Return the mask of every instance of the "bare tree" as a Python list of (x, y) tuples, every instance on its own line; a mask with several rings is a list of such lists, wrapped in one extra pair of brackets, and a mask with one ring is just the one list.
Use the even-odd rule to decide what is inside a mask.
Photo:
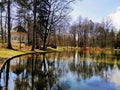
[(82, 17), (80, 16), (79, 15), (77, 28), (78, 38), (78, 45), (79, 47), (83, 47), (84, 34), (84, 32), (82, 22)]
[(112, 27), (112, 23), (110, 19), (106, 18), (108, 19), (104, 19), (102, 23), (104, 30), (103, 31), (104, 37), (105, 43), (104, 41), (104, 46), (102, 47), (106, 47), (107, 43), (107, 40), (108, 34)]
[(39, 5), (41, 5), (40, 7), (41, 11), (40, 9), (38, 19), (39, 19), (38, 23), (39, 22), (41, 27), (40, 30), (40, 36), (43, 42), (43, 49), (46, 49), (47, 42), (46, 44), (47, 39), (50, 34), (51, 31), (54, 30), (55, 26), (63, 20), (69, 12), (70, 8), (69, 9), (69, 4), (73, 1), (75, 0), (48, 0), (45, 2), (40, 2), (43, 3)]

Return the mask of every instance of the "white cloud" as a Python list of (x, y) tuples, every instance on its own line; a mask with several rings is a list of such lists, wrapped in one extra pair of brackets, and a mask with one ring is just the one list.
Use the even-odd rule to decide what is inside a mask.
[(120, 29), (120, 6), (119, 6), (114, 13), (110, 14), (109, 16), (113, 22), (114, 25), (119, 29)]

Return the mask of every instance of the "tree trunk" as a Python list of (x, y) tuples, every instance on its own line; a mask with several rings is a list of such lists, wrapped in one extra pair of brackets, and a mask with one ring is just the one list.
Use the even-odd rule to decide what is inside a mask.
[(5, 84), (5, 90), (8, 90), (8, 86), (9, 76), (9, 71), (10, 65), (10, 61), (8, 61), (7, 64), (6, 71)]
[(6, 15), (5, 19), (6, 17), (5, 22), (5, 44), (7, 41), (7, 35), (6, 37), (7, 33), (6, 35), (7, 23), (7, 13)]
[(2, 45), (4, 43), (3, 34), (2, 22), (2, 9), (1, 12), (1, 33)]
[(21, 33), (20, 31), (20, 41), (19, 39), (20, 43), (20, 50), (21, 48), (21, 43), (22, 42), (21, 38), (22, 40)]
[(38, 33), (37, 35), (38, 32), (36, 30), (36, 49), (39, 49), (39, 44), (38, 37)]
[(74, 41), (73, 40), (74, 43), (74, 47), (76, 47), (76, 33), (74, 31), (74, 39), (73, 37)]
[(33, 34), (32, 47), (32, 51), (34, 51), (35, 45), (35, 37), (36, 25), (36, 0), (34, 0), (34, 12), (33, 10), (34, 16), (34, 23), (33, 30)]
[(29, 29), (30, 25), (30, 22), (28, 20), (27, 24), (28, 32), (27, 34), (28, 36), (27, 40), (28, 38), (28, 46), (30, 43), (30, 27)]
[(46, 33), (45, 31), (45, 36), (43, 42), (43, 50), (47, 49), (46, 48), (46, 41), (47, 35), (46, 37)]
[(32, 53), (32, 86), (31, 90), (34, 90), (34, 55)]
[(11, 41), (11, 37), (10, 28), (11, 30), (10, 21), (10, 0), (8, 0), (8, 8), (7, 6), (8, 10), (8, 44), (7, 48), (10, 49), (12, 49)]
[(83, 47), (85, 51), (86, 49), (86, 44), (87, 40), (86, 33), (87, 33), (85, 28), (84, 33), (84, 40), (83, 44), (84, 42)]

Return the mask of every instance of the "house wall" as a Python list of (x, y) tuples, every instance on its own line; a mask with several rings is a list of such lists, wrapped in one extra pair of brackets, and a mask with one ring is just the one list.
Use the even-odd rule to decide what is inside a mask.
[[(28, 43), (27, 34), (28, 33), (18, 32), (11, 32), (11, 42), (13, 43), (17, 43), (21, 42)], [(20, 40), (20, 38), (21, 38), (21, 39)]]

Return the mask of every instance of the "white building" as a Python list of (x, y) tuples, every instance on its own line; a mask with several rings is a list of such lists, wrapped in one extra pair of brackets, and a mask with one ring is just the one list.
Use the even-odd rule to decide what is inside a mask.
[(24, 43), (28, 43), (28, 39), (27, 32), (22, 26), (19, 25), (14, 28), (13, 29), (12, 31), (11, 29), (11, 43), (21, 43), (19, 42)]

